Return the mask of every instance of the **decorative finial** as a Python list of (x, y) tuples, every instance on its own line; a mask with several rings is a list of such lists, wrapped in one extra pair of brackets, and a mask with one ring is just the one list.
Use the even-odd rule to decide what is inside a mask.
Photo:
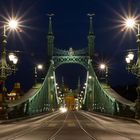
[(89, 16), (90, 21), (89, 34), (93, 34), (93, 25), (92, 21), (93, 17), (95, 14), (93, 12), (92, 14), (88, 13), (87, 16)]
[(49, 14), (46, 15), (50, 17), (54, 16), (54, 14), (52, 13)]
[(54, 14), (52, 12), (51, 14), (47, 14), (47, 15), (49, 18), (49, 25), (48, 34), (52, 35), (53, 34), (52, 29), (52, 16), (54, 16)]
[(92, 17), (95, 15), (94, 13), (90, 14), (89, 12), (87, 15), (87, 16)]

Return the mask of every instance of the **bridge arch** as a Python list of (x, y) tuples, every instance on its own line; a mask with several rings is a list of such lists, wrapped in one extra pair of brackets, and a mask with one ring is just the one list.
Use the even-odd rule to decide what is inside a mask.
[(88, 63), (90, 59), (88, 56), (53, 56), (52, 58), (52, 62), (54, 66), (54, 70), (55, 69), (64, 64), (78, 64), (82, 66), (87, 70), (88, 70), (89, 66), (88, 67)]

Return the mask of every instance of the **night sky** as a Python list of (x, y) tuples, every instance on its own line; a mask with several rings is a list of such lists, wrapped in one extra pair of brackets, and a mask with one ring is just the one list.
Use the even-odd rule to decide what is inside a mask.
[[(131, 48), (136, 49), (136, 41), (135, 32), (129, 32), (123, 31), (123, 18), (121, 17), (126, 17), (128, 15), (132, 15), (137, 16), (140, 11), (140, 1), (136, 0), (0, 0), (0, 18), (1, 34), (2, 32), (2, 28), (5, 21), (8, 16), (15, 15), (20, 18), (21, 24), (21, 28), (22, 32), (16, 33), (8, 33), (8, 39), (7, 50), (19, 50), (22, 52), (18, 53), (19, 60), (18, 69), (14, 79), (11, 75), (7, 80), (7, 85), (10, 89), (12, 87), (13, 81), (17, 81), (21, 82), (22, 87), (25, 92), (31, 87), (33, 83), (34, 71), (35, 64), (39, 63), (43, 63), (46, 67), (44, 71), (39, 73), (40, 75), (45, 76), (47, 72), (48, 67), (47, 62), (48, 61), (46, 56), (47, 52), (47, 41), (46, 37), (48, 29), (48, 17), (45, 15), (48, 13), (54, 13), (55, 15), (53, 18), (53, 30), (55, 38), (55, 48), (68, 49), (71, 47), (75, 49), (79, 49), (87, 46), (87, 38), (89, 26), (89, 20), (86, 13), (95, 13), (93, 25), (96, 38), (95, 39), (95, 55), (94, 62), (97, 74), (100, 75), (98, 68), (99, 63), (104, 62), (108, 64), (109, 70), (109, 82), (112, 86), (132, 84), (135, 84), (136, 82), (135, 76), (128, 74), (125, 68), (125, 60), (126, 50)], [(72, 65), (64, 65), (57, 69), (57, 78), (60, 83), (63, 74), (65, 83), (71, 88), (75, 88), (78, 80), (79, 75), (83, 84), (85, 76), (85, 70), (82, 66)], [(71, 68), (75, 67), (75, 69)]]

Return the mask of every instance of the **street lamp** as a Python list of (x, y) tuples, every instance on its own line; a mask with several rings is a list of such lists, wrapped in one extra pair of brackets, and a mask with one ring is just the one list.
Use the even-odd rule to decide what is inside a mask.
[(14, 75), (16, 71), (16, 67), (15, 67), (18, 62), (18, 57), (13, 53), (9, 53), (8, 58), (9, 56), (9, 59), (12, 63), (14, 73)]
[[(7, 64), (6, 55), (6, 51), (7, 37), (6, 32), (8, 29), (12, 29), (12, 30), (17, 28), (18, 26), (18, 22), (15, 20), (10, 20), (9, 23), (4, 25), (4, 28), (2, 38), (2, 50), (0, 54), (1, 54), (0, 63), (0, 79), (3, 83), (3, 88), (5, 88), (5, 81), (7, 78), (7, 76), (11, 75), (12, 71), (13, 71), (13, 67)], [(16, 59), (15, 61), (13, 61), (15, 64)]]
[(43, 65), (41, 64), (37, 64), (39, 65), (36, 65), (34, 69), (34, 72), (35, 76), (34, 74), (35, 78), (34, 76), (35, 80), (35, 86), (37, 82), (38, 73), (37, 70), (42, 70), (43, 69)]
[(129, 59), (132, 60), (134, 59), (134, 53), (130, 51), (127, 56), (128, 56)]
[(131, 18), (133, 17), (129, 18), (126, 18), (124, 24), (125, 22), (125, 27), (129, 29), (134, 29), (134, 28), (136, 24), (135, 18)]
[(14, 64), (17, 64), (18, 60), (18, 57), (14, 54), (16, 53), (9, 53), (8, 58), (9, 56), (9, 60)]
[(12, 19), (8, 21), (10, 22), (8, 24), (9, 28), (14, 30), (18, 28), (18, 21), (16, 19)]
[(54, 78), (54, 76), (49, 77), (53, 80)]
[(89, 74), (88, 79), (92, 79), (92, 75), (91, 77)]
[[(138, 25), (135, 20), (132, 18), (130, 19), (128, 19), (124, 22), (127, 24), (125, 24), (127, 28), (135, 29), (133, 28), (137, 27), (137, 42), (136, 40), (137, 44), (137, 59), (135, 64), (133, 61), (132, 61), (134, 57), (134, 55), (131, 51), (131, 53), (129, 52), (125, 59), (126, 59), (126, 61), (128, 65), (128, 71), (131, 72), (136, 75), (138, 80), (138, 84), (136, 89), (137, 93), (137, 99), (135, 101), (136, 105), (135, 103), (135, 118), (139, 119), (140, 117), (140, 26), (139, 22)], [(128, 23), (128, 22), (130, 23), (131, 20), (131, 27)]]
[(16, 56), (15, 56), (12, 62), (13, 62), (14, 65), (16, 65), (18, 61), (18, 57)]
[(126, 54), (125, 60), (127, 64), (127, 69), (128, 71), (132, 71), (132, 69), (135, 70), (133, 69), (134, 65), (133, 66), (134, 53), (132, 51), (128, 51), (127, 56)]
[[(17, 29), (18, 25), (18, 22), (16, 20), (12, 20), (12, 19), (6, 24), (4, 24), (2, 39), (2, 48), (0, 54), (0, 81), (2, 81), (2, 105), (4, 112), (5, 110), (5, 94), (6, 90), (5, 85), (5, 81), (9, 75), (11, 75), (14, 70), (15, 73), (15, 68), (13, 68), (13, 65), (11, 65), (7, 64), (6, 55), (6, 48), (7, 40), (7, 36), (6, 34), (7, 30), (11, 29), (13, 30)], [(13, 60), (14, 64), (16, 64), (18, 60), (16, 56), (16, 58), (17, 59)]]
[(101, 70), (105, 70), (105, 74), (106, 84), (108, 83), (108, 66), (106, 64), (102, 63), (99, 65), (99, 67)]

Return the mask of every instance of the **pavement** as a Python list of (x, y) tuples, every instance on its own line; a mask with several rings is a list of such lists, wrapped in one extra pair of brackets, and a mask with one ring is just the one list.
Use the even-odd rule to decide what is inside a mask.
[(0, 120), (0, 124), (11, 123), (9, 122), (14, 122), (27, 119), (31, 118), (40, 117), (47, 116), (51, 115), (55, 113), (58, 113), (58, 111), (54, 111), (56, 112), (51, 112), (45, 113), (47, 112), (36, 114), (37, 115), (27, 116), (22, 117), (11, 119), (6, 119)]
[[(4, 120), (0, 120), (0, 124), (4, 124), (4, 123), (16, 122), (16, 121), (24, 120), (24, 119), (28, 119), (33, 117), (37, 117), (41, 115), (43, 115), (47, 113), (43, 113), (38, 115), (35, 115), (35, 116), (26, 116), (26, 117), (15, 118), (15, 119), (4, 119)], [(129, 117), (113, 116), (108, 114), (103, 114), (98, 112), (96, 112), (97, 114), (103, 115), (103, 116), (113, 117), (113, 118), (123, 119), (123, 120), (130, 120), (130, 121), (133, 121), (137, 123), (140, 124), (140, 119), (128, 118)], [(50, 114), (51, 115), (52, 113), (48, 113), (48, 116)], [(92, 112), (91, 112), (92, 113)], [(94, 113), (95, 113), (95, 112)]]

